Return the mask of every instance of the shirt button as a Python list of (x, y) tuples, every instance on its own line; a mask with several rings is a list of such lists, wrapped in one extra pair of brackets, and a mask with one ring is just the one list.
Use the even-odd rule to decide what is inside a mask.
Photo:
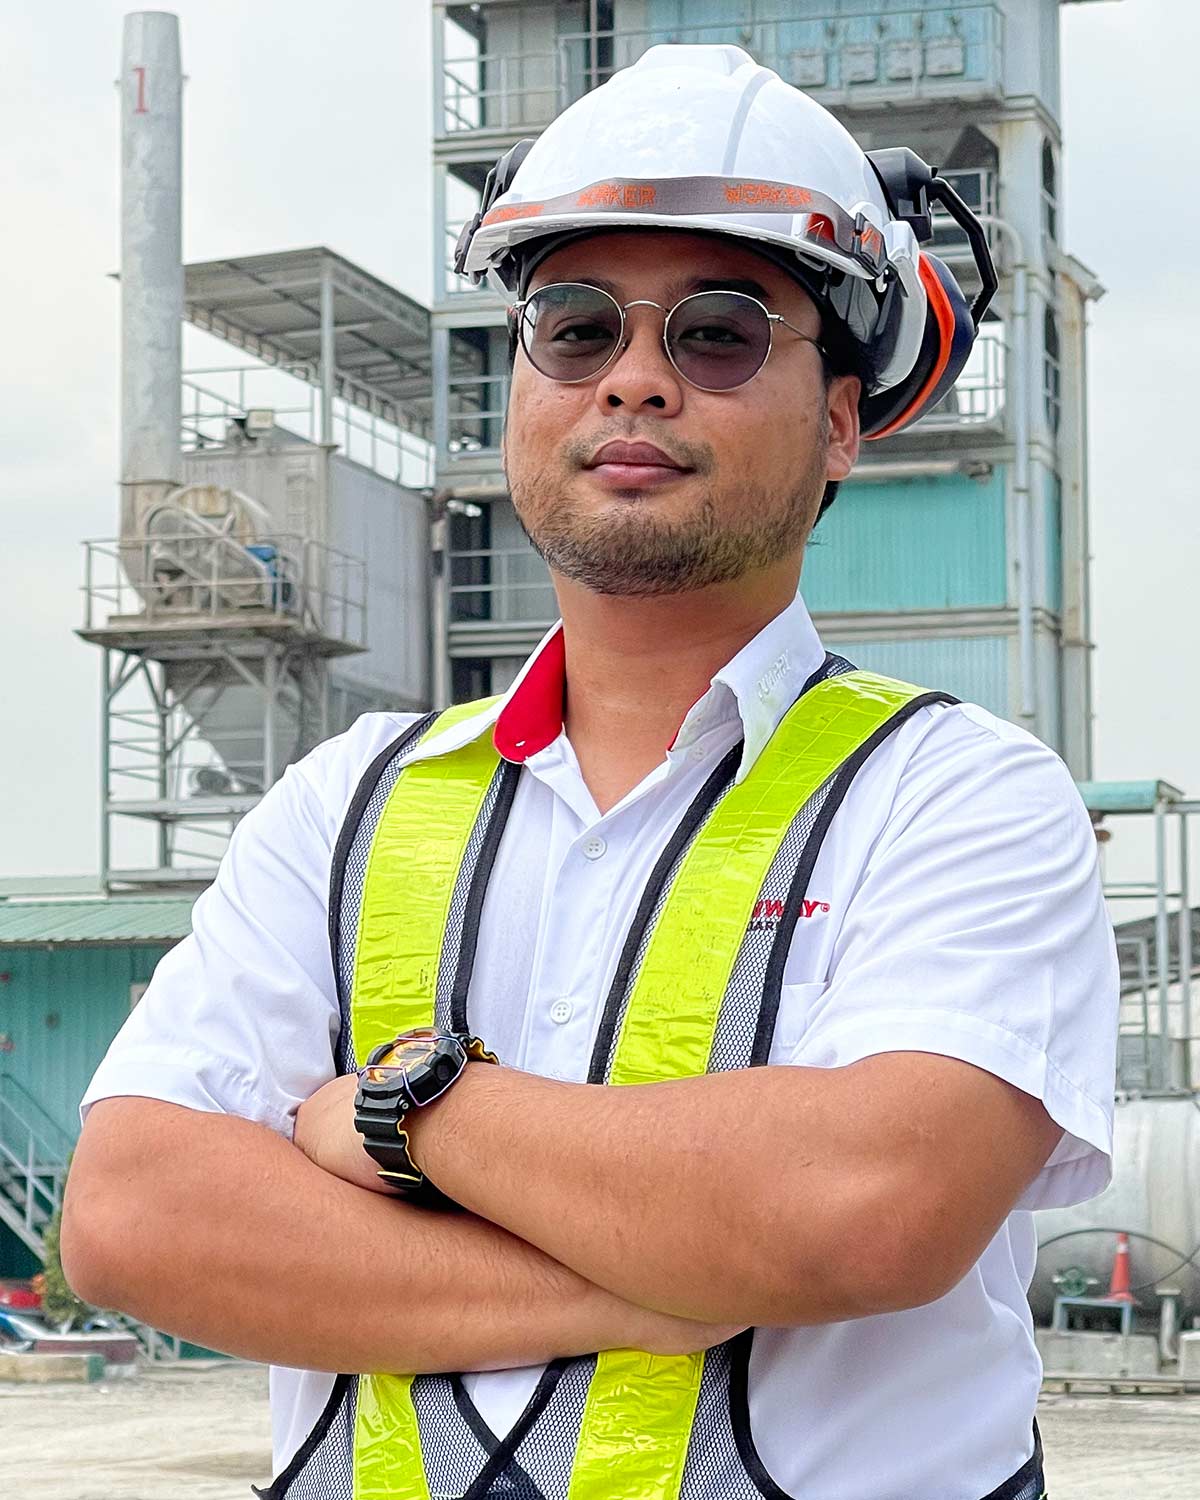
[(593, 861), (599, 859), (605, 854), (607, 847), (606, 841), (598, 836), (591, 836), (583, 843), (582, 848), (585, 857)]
[(557, 1024), (564, 1024), (569, 1021), (573, 1014), (574, 1008), (572, 1002), (561, 998), (550, 1007), (550, 1017)]
[(705, 759), (707, 753), (703, 746), (697, 744), (692, 747), (688, 753), (690, 761), (697, 763)]

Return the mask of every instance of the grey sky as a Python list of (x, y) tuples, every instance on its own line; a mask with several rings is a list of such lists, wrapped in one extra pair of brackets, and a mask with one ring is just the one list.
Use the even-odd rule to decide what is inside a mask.
[[(50, 7), (0, 0), (0, 32), (6, 64), (0, 109), (4, 146), (0, 282), (6, 291), (0, 461), (0, 876), (94, 872), (97, 860), (99, 651), (77, 640), (83, 538), (113, 534), (117, 520), (117, 313), (118, 169), (117, 76), (122, 15), (133, 6), (113, 0), (73, 0)], [(1200, 796), (1200, 721), (1193, 658), (1200, 529), (1188, 451), (1200, 310), (1191, 263), (1200, 229), (1195, 167), (1186, 154), (1200, 133), (1192, 66), (1200, 48), (1200, 8), (1190, 0), (1128, 0), (1063, 7), (1065, 243), (1110, 289), (1093, 313), (1090, 370), (1097, 774), (1115, 778), (1164, 776)], [(324, 243), (424, 300), (430, 293), (430, 9), (424, 0), (254, 0), (178, 0), (185, 72), (184, 253), (189, 261)]]

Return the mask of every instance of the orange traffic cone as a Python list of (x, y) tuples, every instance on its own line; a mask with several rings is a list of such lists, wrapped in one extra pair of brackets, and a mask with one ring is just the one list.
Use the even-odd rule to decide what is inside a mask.
[(1114, 1257), (1110, 1286), (1107, 1296), (1110, 1301), (1131, 1302), (1135, 1300), (1131, 1292), (1129, 1235), (1121, 1231), (1116, 1237), (1117, 1242)]

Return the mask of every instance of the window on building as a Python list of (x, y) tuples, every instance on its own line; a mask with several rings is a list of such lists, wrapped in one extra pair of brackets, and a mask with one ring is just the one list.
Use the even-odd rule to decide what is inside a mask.
[(1061, 414), (1061, 376), (1060, 343), (1057, 317), (1052, 309), (1047, 306), (1044, 318), (1044, 393), (1047, 422), (1052, 432), (1057, 433)]
[(491, 618), (492, 560), (490, 549), (490, 505), (481, 505), (478, 515), (452, 513), (449, 518), (450, 546), (450, 618), (452, 622)]
[(452, 696), (455, 703), (470, 702), (490, 695), (492, 691), (492, 664), (490, 658), (454, 658), (451, 663), (452, 679)]
[(1048, 138), (1043, 140), (1042, 155), (1042, 181), (1043, 227), (1045, 234), (1052, 240), (1057, 240), (1057, 166), (1052, 142)]

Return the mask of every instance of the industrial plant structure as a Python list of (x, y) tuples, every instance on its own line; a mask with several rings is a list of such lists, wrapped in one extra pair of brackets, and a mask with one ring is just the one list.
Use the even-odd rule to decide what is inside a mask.
[[(906, 144), (937, 165), (985, 222), (1001, 281), (966, 371), (939, 407), (909, 431), (865, 452), (809, 547), (802, 587), (826, 645), (865, 667), (946, 690), (1027, 727), (1060, 752), (1078, 781), (1103, 840), (1121, 816), (1143, 815), (1154, 829), (1154, 868), (1144, 884), (1111, 889), (1118, 926), (1123, 978), (1117, 1181), (1096, 1203), (1046, 1216), (1034, 1304), (1045, 1315), (1103, 1292), (1116, 1228), (1129, 1231), (1143, 1314), (1170, 1307), (1152, 1362), (1181, 1352), (1175, 1329), (1200, 1309), (1200, 1196), (1181, 1187), (1200, 1160), (1187, 819), (1198, 808), (1161, 781), (1116, 786), (1093, 783), (1085, 353), (1087, 309), (1103, 288), (1063, 245), (1058, 0), (478, 0), (470, 5), (433, 0), (433, 304), (431, 310), (324, 246), (184, 266), (181, 247), (181, 76), (177, 20), (160, 12), (127, 17), (122, 65), (122, 429), (118, 535), (86, 544), (84, 638), (102, 649), (102, 859), (96, 891), (0, 893), (0, 1057), (0, 1269), (38, 1251), (75, 1123), (63, 1101), (78, 1094), (153, 956), (186, 932), (186, 902), (210, 880), (231, 829), (291, 761), (368, 709), (436, 706), (505, 689), (558, 612), (547, 572), (520, 530), (499, 459), (509, 374), (504, 302), (454, 275), (453, 249), (498, 156), (657, 42), (734, 43), (833, 110), (867, 149)], [(51, 1092), (42, 1012), (53, 990), (61, 1035), (88, 1036)], [(229, 364), (185, 373), (179, 334), (186, 321), (230, 346)], [(958, 226), (935, 214), (931, 245), (972, 291), (973, 262)], [(73, 1021), (67, 958), (96, 979), (87, 1025)]]

